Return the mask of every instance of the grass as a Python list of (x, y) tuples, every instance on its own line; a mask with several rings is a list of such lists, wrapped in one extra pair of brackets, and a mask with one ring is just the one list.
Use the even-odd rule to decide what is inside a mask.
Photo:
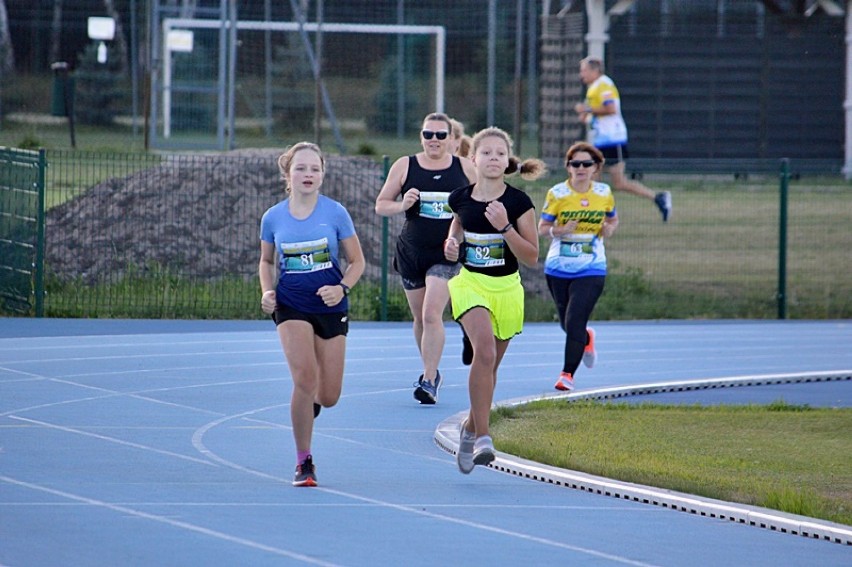
[[(70, 150), (70, 132), (66, 122), (26, 123), (6, 121), (0, 131), (0, 146), (29, 149), (44, 148), (48, 150)], [(117, 125), (108, 129), (78, 125), (75, 128), (76, 150), (109, 153), (145, 153), (143, 129), (134, 137), (132, 127)], [(393, 136), (376, 135), (358, 128), (343, 131), (348, 153), (374, 156), (391, 155), (394, 159), (404, 152), (414, 153), (420, 147), (415, 133), (401, 140)], [(270, 141), (261, 130), (240, 130), (235, 149), (258, 147), (285, 147), (300, 140), (314, 138), (313, 131), (293, 131)], [(332, 155), (338, 153), (331, 130), (324, 130), (322, 143), (324, 151)]]
[[(778, 237), (777, 186), (774, 180), (741, 188), (717, 181), (676, 191), (676, 220), (663, 226), (653, 206), (635, 197), (617, 196), (622, 225), (607, 245), (610, 269), (605, 290), (593, 314), (596, 320), (672, 319), (777, 318), (778, 308)], [(800, 184), (791, 189), (788, 237), (786, 298), (787, 317), (797, 319), (852, 319), (852, 279), (848, 278), (852, 232), (846, 228), (852, 209), (852, 193), (838, 185)], [(255, 281), (224, 287), (221, 282), (204, 283), (170, 277), (149, 282), (156, 290), (169, 289), (172, 298), (215, 297), (215, 309), (206, 309), (207, 303), (192, 300), (190, 307), (170, 308), (150, 304), (148, 285), (128, 285), (121, 281), (107, 282), (91, 289), (73, 281), (49, 290), (46, 308), (51, 316), (94, 316), (89, 305), (98, 304), (97, 317), (128, 316), (128, 308), (139, 317), (177, 316), (238, 318), (255, 316), (256, 290)], [(555, 321), (554, 305), (546, 292), (527, 293), (526, 316), (527, 321)], [(369, 293), (353, 295), (353, 319), (378, 317), (378, 291), (374, 282)], [(405, 301), (395, 275), (391, 271), (389, 316), (390, 320), (409, 320)], [(543, 201), (546, 190), (554, 178), (526, 186), (535, 204)], [(108, 175), (107, 159), (92, 172), (83, 172), (76, 175)], [(544, 278), (538, 271), (524, 280), (529, 286)], [(61, 196), (51, 191), (49, 202), (61, 201)], [(548, 242), (541, 241), (541, 258), (545, 256)]]
[[(638, 319), (682, 317), (695, 318), (720, 318), (727, 317), (760, 318), (774, 317), (778, 307), (778, 279), (781, 244), (779, 229), (779, 180), (770, 178), (748, 182), (714, 178), (645, 179), (653, 189), (668, 189), (673, 192), (675, 211), (672, 221), (663, 225), (655, 208), (648, 201), (621, 193), (615, 193), (621, 223), (616, 234), (606, 242), (611, 276), (594, 316), (609, 319), (634, 318)], [(852, 318), (852, 281), (848, 277), (852, 233), (846, 228), (852, 209), (852, 194), (844, 181), (807, 178), (790, 183), (786, 248), (786, 307), (790, 318)], [(537, 205), (543, 202), (546, 187), (534, 185), (527, 189)]]
[[(419, 150), (419, 144), (416, 132), (422, 117), (433, 110), (434, 82), (414, 75), (407, 80), (407, 92), (418, 101), (407, 120), (409, 132), (403, 140), (367, 131), (366, 120), (376, 109), (376, 95), (380, 85), (374, 72), (366, 70), (366, 76), (336, 76), (332, 72), (324, 77), (324, 83), (337, 118), (342, 138), (348, 152), (378, 156), (389, 155), (395, 158)], [(32, 120), (28, 123), (7, 119), (0, 126), (0, 146), (57, 149), (70, 149), (70, 134), (67, 119), (48, 116), (52, 108), (53, 76), (49, 73), (19, 74), (1, 92), (3, 99), (2, 109), (5, 115), (39, 116), (39, 121)], [(234, 136), (236, 147), (284, 147), (302, 139), (320, 142), (326, 152), (333, 153), (337, 151), (335, 136), (329, 125), (323, 126), (320, 140), (315, 140), (313, 125), (301, 131), (294, 131), (291, 121), (278, 121), (268, 136), (266, 129), (258, 124), (263, 116), (264, 83), (247, 73), (238, 78), (235, 94), (236, 129)], [(77, 122), (75, 129), (77, 149), (99, 151), (144, 152), (145, 126), (141, 108), (135, 137), (128, 118), (131, 112), (129, 80), (120, 86), (126, 95), (118, 102), (123, 119), (111, 128), (90, 127)], [(480, 75), (446, 76), (445, 89), (445, 106), (472, 131), (487, 124), (475, 124), (485, 119), (483, 109), (469, 103), (472, 90), (483, 91)], [(292, 85), (293, 91), (314, 94), (315, 84), (312, 79), (306, 78)], [(497, 93), (499, 108), (508, 108), (512, 103), (511, 92), (501, 92)], [(215, 129), (211, 124), (210, 131), (195, 136), (195, 142), (210, 143), (215, 136)], [(524, 138), (520, 142), (527, 153), (538, 145), (536, 140)], [(303, 122), (312, 123), (314, 111), (312, 101), (307, 110), (309, 116)]]
[[(130, 266), (125, 275), (117, 280), (88, 285), (81, 281), (62, 281), (50, 278), (46, 284), (46, 316), (62, 318), (139, 318), (162, 319), (230, 319), (241, 320), (262, 319), (266, 317), (260, 309), (259, 283), (253, 278), (225, 277), (213, 282), (192, 280), (175, 274), (162, 266), (149, 266), (143, 269)], [(352, 290), (350, 298), (350, 318), (356, 321), (379, 321), (381, 307), (379, 286), (363, 281)], [(398, 293), (389, 298), (387, 309), (389, 320), (402, 320), (409, 312), (403, 293)]]
[(758, 506), (852, 526), (852, 435), (852, 410), (791, 405), (778, 401), (768, 405), (716, 406), (608, 403), (589, 401), (576, 402), (540, 401), (523, 406), (495, 410), (491, 428), (498, 450), (554, 466), (610, 478), (722, 500)]

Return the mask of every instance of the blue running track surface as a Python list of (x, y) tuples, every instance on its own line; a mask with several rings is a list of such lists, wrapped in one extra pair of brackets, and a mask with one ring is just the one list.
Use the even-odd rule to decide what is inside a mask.
[[(801, 536), (565, 487), (479, 466), (468, 477), (459, 473), (453, 456), (435, 443), (438, 427), (468, 407), (467, 370), (460, 361), (461, 341), (458, 325), (447, 323), (447, 344), (440, 370), (445, 379), (437, 405), (423, 406), (414, 401), (412, 384), (422, 371), (409, 323), (354, 323), (349, 333), (343, 395), (337, 407), (324, 409), (316, 422), (313, 447), (319, 487), (292, 488), (295, 455), (289, 419), (290, 375), (271, 321), (159, 321), (26, 319), (0, 318), (0, 566), (145, 566), (418, 565), (842, 566), (852, 566), (852, 545)], [(633, 385), (812, 372), (849, 373), (852, 368), (852, 321), (704, 321), (700, 322), (604, 322), (596, 324), (598, 361), (594, 369), (578, 371), (577, 391)], [(511, 344), (499, 372), (495, 401), (550, 395), (561, 365), (564, 336), (557, 324), (530, 324)], [(852, 380), (652, 394), (656, 401), (723, 403), (766, 402), (782, 398), (791, 403), (849, 407), (852, 403)], [(840, 471), (848, 492), (852, 471)]]

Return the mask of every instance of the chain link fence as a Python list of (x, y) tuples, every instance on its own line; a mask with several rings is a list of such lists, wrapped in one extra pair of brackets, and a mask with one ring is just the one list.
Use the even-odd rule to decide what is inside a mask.
[[(259, 220), (265, 209), (286, 196), (276, 163), (280, 150), (243, 150), (209, 155), (118, 154), (76, 151), (48, 151), (45, 178), (44, 315), (52, 317), (262, 318), (259, 308)], [(622, 225), (607, 244), (611, 272), (595, 315), (598, 319), (711, 318), (777, 318), (781, 291), (789, 318), (852, 318), (852, 235), (847, 226), (852, 213), (852, 196), (843, 183), (810, 177), (789, 180), (786, 214), (782, 214), (779, 175), (744, 180), (723, 176), (655, 176), (644, 180), (657, 188), (674, 188), (674, 217), (664, 224), (652, 202), (622, 193), (615, 194)], [(373, 212), (386, 165), (372, 158), (329, 156), (323, 193), (343, 203), (352, 214), (369, 266), (352, 297), (353, 320), (408, 319), (409, 314), (398, 276), (389, 266), (403, 217), (383, 219)], [(521, 271), (527, 294), (527, 320), (551, 321), (555, 316), (540, 266)], [(556, 171), (551, 179), (533, 185), (511, 177), (510, 181), (528, 192), (539, 210), (550, 183), (561, 179)], [(782, 254), (786, 265), (781, 290), (779, 268)], [(786, 245), (781, 241), (783, 216), (786, 220)], [(541, 241), (542, 256), (549, 243)]]
[[(125, 155), (56, 151), (48, 154), (46, 234), (46, 311), (49, 316), (247, 318), (260, 316), (257, 274), (260, 247), (259, 224), (263, 211), (286, 196), (276, 162), (281, 150), (247, 150), (215, 155)], [(377, 318), (380, 299), (382, 231), (372, 212), (374, 199), (382, 177), (382, 165), (368, 159), (329, 156), (323, 193), (346, 204), (353, 216), (370, 266), (358, 296), (360, 318)]]

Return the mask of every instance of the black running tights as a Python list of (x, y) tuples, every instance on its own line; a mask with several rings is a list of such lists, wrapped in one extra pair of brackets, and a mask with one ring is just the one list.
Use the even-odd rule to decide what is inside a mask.
[(596, 304), (603, 291), (605, 282), (605, 276), (591, 276), (572, 279), (560, 278), (547, 275), (546, 278), (551, 295), (556, 305), (561, 327), (566, 332), (563, 367), (562, 371), (573, 375), (579, 367), (587, 341), (586, 327)]

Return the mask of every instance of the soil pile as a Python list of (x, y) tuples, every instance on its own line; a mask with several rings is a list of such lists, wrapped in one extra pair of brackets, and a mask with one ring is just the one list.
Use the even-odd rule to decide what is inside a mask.
[[(65, 281), (78, 279), (88, 284), (119, 281), (127, 274), (138, 276), (157, 271), (197, 281), (211, 281), (230, 276), (256, 279), (259, 256), (259, 221), (266, 209), (287, 196), (276, 164), (281, 149), (251, 149), (212, 155), (184, 155), (164, 157), (161, 163), (126, 176), (107, 179), (47, 213), (46, 263), (48, 275)], [(374, 213), (375, 199), (382, 185), (382, 166), (369, 158), (328, 156), (322, 193), (346, 206), (355, 224), (368, 263), (364, 278), (376, 282), (381, 278), (382, 248), (382, 219)], [(540, 267), (530, 269), (522, 267), (522, 278), (528, 293), (547, 293)], [(396, 239), (403, 222), (402, 214), (388, 219), (388, 256), (392, 259)], [(392, 282), (398, 282), (397, 274), (390, 269)]]
[[(266, 209), (287, 196), (276, 164), (281, 149), (257, 149), (211, 155), (166, 157), (161, 164), (123, 177), (111, 178), (90, 188), (79, 196), (47, 212), (46, 262), (50, 275), (66, 280), (79, 278), (88, 283), (116, 281), (128, 273), (140, 274), (150, 270), (165, 269), (174, 274), (200, 280), (211, 280), (231, 275), (256, 278), (259, 255), (259, 221)], [(345, 205), (353, 218), (368, 264), (367, 277), (378, 278), (381, 259), (381, 220), (374, 212), (375, 198), (381, 186), (382, 166), (367, 158), (328, 156), (323, 193)], [(391, 244), (401, 225), (402, 216), (390, 219)]]

